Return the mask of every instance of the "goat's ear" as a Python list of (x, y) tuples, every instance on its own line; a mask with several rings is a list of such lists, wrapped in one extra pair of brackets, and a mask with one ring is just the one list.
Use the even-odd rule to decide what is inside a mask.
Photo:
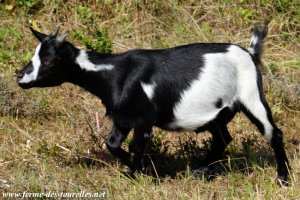
[(41, 33), (35, 30), (31, 27), (30, 28), (30, 29), (34, 36), (41, 42), (42, 42), (42, 41), (46, 36), (47, 38), (47, 35), (43, 33)]
[(57, 29), (50, 34), (50, 36), (56, 37), (59, 31), (59, 26)]
[(66, 32), (65, 34), (62, 35), (57, 37), (56, 40), (57, 47), (58, 46), (60, 46), (65, 40), (67, 36)]

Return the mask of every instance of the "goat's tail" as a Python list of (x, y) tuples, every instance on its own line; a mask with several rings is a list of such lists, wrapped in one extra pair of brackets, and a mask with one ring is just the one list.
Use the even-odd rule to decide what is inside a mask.
[(255, 59), (260, 60), (260, 58), (262, 54), (263, 50), (264, 38), (267, 36), (268, 32), (268, 26), (266, 25), (255, 25), (253, 29), (253, 32), (252, 37), (250, 42), (250, 46), (248, 49), (251, 54), (252, 54)]

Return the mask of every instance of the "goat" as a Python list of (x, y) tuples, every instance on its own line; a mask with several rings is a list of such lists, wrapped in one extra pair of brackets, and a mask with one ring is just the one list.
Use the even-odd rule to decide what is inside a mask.
[[(170, 131), (179, 131), (184, 130), (198, 132), (208, 130), (213, 136), (211, 150), (204, 162), (204, 166), (209, 166), (209, 164), (218, 160), (232, 138), (226, 126), (238, 112), (242, 111), (259, 130), (274, 150), (277, 163), (278, 180), (284, 184), (288, 182), (290, 169), (283, 142), (283, 136), (281, 131), (275, 124), (272, 118), (271, 111), (263, 94), (262, 77), (258, 68), (263, 47), (263, 43), (268, 31), (267, 26), (255, 26), (248, 50), (232, 43), (196, 43), (166, 49), (150, 50), (141, 49), (133, 50), (118, 54), (107, 54), (79, 49), (66, 40), (66, 34), (58, 37), (58, 30), (48, 35), (37, 31), (30, 27), (33, 34), (40, 42), (31, 61), (17, 74), (17, 84), (24, 89), (35, 87), (51, 87), (60, 85), (66, 81), (78, 85), (101, 99), (114, 124), (110, 135), (106, 143), (108, 150), (130, 168), (132, 172), (143, 170), (142, 161), (144, 148), (151, 138), (153, 126)], [(129, 145), (129, 153), (120, 147), (132, 128), (134, 130), (132, 139)]]

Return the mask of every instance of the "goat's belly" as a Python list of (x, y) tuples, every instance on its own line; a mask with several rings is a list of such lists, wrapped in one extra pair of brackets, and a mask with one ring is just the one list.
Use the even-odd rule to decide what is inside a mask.
[(174, 128), (190, 130), (195, 130), (200, 127), (204, 126), (216, 118), (221, 110), (226, 107), (232, 107), (236, 99), (236, 91), (234, 86), (227, 88), (226, 92), (222, 92), (216, 91), (209, 94), (204, 91), (197, 94), (185, 94), (179, 103), (176, 104), (173, 110), (174, 119), (170, 126), (170, 127)]
[(178, 129), (190, 130), (192, 131), (204, 126), (216, 118), (218, 114), (222, 109), (223, 108), (214, 108), (208, 105), (206, 107), (202, 107), (198, 105), (192, 106), (194, 105), (186, 105), (185, 108), (179, 110), (179, 108), (177, 111), (175, 115), (175, 119), (174, 120), (170, 125), (171, 128)]

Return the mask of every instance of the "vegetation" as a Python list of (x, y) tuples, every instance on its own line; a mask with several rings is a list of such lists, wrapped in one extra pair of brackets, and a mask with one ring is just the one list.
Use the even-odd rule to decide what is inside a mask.
[[(257, 1), (241, 0), (237, 1), (229, 0), (222, 1), (216, 0), (151, 0), (147, 1), (137, 0), (114, 1), (110, 0), (64, 0), (0, 0), (0, 188), (0, 192), (81, 192), (96, 192), (107, 188), (110, 199), (274, 199), (300, 199), (300, 193), (300, 74), (300, 3), (296, 0), (265, 0)], [(99, 100), (78, 87), (68, 84), (55, 88), (21, 90), (15, 83), (15, 70), (19, 69), (30, 60), (37, 44), (29, 29), (29, 25), (40, 31), (49, 33), (59, 26), (61, 33), (67, 32), (69, 41), (73, 42), (78, 46), (103, 52), (120, 52), (136, 48), (163, 48), (195, 42), (233, 42), (248, 48), (252, 27), (257, 22), (268, 23), (270, 31), (266, 44), (263, 59), (264, 88), (277, 124), (284, 132), (286, 147), (292, 168), (290, 188), (282, 188), (275, 183), (276, 169), (273, 152), (260, 135), (255, 127), (248, 122), (243, 115), (238, 115), (228, 127), (234, 138), (222, 162), (216, 163), (219, 174), (214, 180), (194, 180), (190, 170), (196, 156), (201, 160), (209, 148), (210, 135), (206, 133), (196, 135), (192, 133), (176, 134), (154, 129), (154, 138), (148, 149), (147, 153), (152, 159), (155, 170), (154, 177), (138, 174), (134, 181), (121, 172), (126, 171), (106, 150), (104, 143), (112, 125), (108, 118), (102, 117), (106, 113)], [(99, 113), (100, 129), (97, 128), (95, 113)]]

